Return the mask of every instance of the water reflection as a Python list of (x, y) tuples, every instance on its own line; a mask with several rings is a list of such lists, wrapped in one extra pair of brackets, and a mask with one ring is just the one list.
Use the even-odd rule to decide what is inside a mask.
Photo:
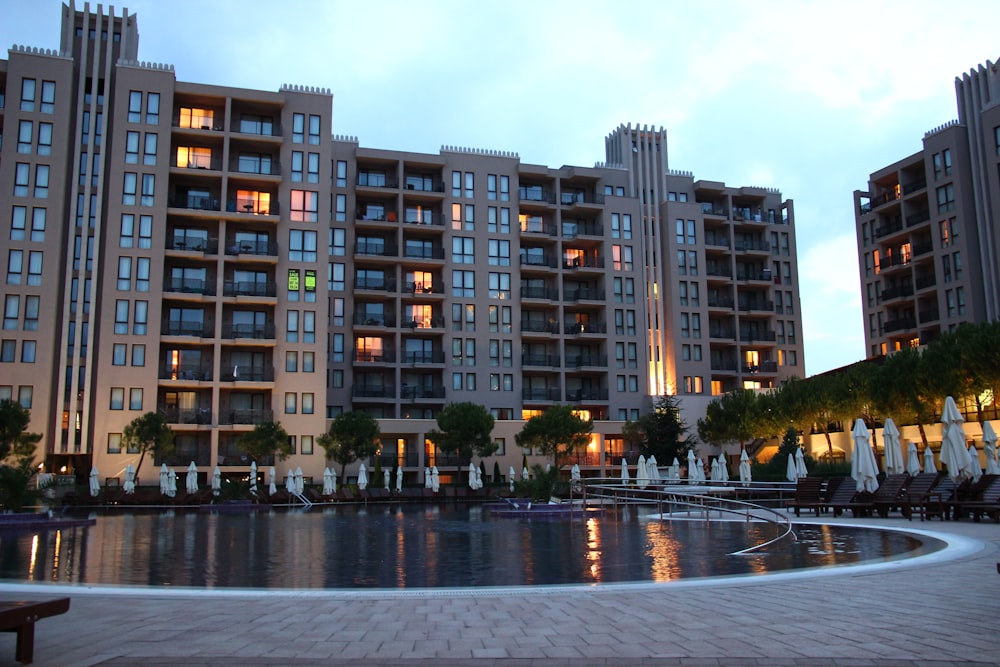
[(824, 526), (798, 527), (799, 542), (782, 541), (764, 551), (737, 557), (728, 554), (773, 537), (772, 527), (742, 522), (660, 521), (641, 508), (582, 519), (495, 518), (481, 508), (373, 505), (235, 515), (192, 512), (116, 513), (99, 516), (96, 525), (41, 532), (0, 532), (0, 579), (71, 583), (201, 587), (302, 588), (396, 588), (661, 581), (728, 574), (761, 573), (790, 568), (849, 563), (865, 559), (890, 557), (920, 548), (921, 541), (896, 533)]

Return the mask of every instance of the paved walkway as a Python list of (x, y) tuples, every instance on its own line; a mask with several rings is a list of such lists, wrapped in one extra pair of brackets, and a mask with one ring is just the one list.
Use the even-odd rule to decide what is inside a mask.
[[(73, 592), (69, 614), (41, 621), (37, 629), (35, 666), (125, 666), (348, 665), (357, 666), (591, 667), (612, 665), (705, 667), (742, 665), (871, 667), (1000, 665), (1000, 573), (1000, 526), (993, 523), (949, 522), (924, 523), (890, 519), (869, 521), (875, 525), (939, 531), (960, 539), (949, 555), (925, 557), (914, 564), (896, 561), (875, 567), (836, 568), (815, 576), (802, 573), (610, 588), (552, 588), (523, 595), (495, 592), (410, 595), (370, 592), (363, 595), (326, 594), (168, 595), (156, 589), (142, 595), (116, 595), (82, 589)], [(13, 664), (14, 636), (0, 635), (0, 665)], [(0, 585), (0, 594), (39, 598), (36, 588)]]

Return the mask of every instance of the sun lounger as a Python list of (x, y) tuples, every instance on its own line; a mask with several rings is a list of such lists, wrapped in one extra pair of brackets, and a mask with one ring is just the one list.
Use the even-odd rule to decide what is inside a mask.
[(960, 499), (950, 503), (952, 510), (952, 518), (956, 519), (971, 516), (974, 521), (978, 521), (982, 515), (986, 514), (996, 519), (1000, 516), (1000, 475), (984, 475), (981, 479), (979, 484), (975, 486), (970, 499)]
[(902, 495), (900, 502), (900, 508), (903, 515), (908, 519), (912, 521), (913, 509), (921, 506), (926, 502), (927, 497), (939, 480), (939, 473), (921, 473), (912, 477), (906, 487)]
[(15, 632), (17, 636), (16, 640), (15, 659), (22, 664), (30, 664), (33, 660), (34, 636), (34, 625), (40, 619), (66, 613), (70, 605), (70, 597), (50, 600), (38, 601), (0, 601), (0, 631), (7, 632)]
[(946, 475), (940, 475), (937, 484), (925, 496), (919, 506), (921, 521), (937, 516), (943, 520), (948, 520), (950, 513), (950, 505), (957, 499), (958, 487), (951, 478)]
[(856, 483), (854, 479), (849, 477), (842, 477), (830, 479), (829, 496), (823, 507), (829, 509), (833, 512), (834, 516), (838, 516), (846, 510), (850, 510), (855, 517), (869, 514), (874, 509), (874, 504), (871, 499), (872, 495), (856, 491)]
[(873, 495), (872, 501), (875, 511), (883, 518), (887, 517), (890, 511), (902, 508), (902, 497), (905, 488), (909, 480), (909, 476), (906, 472), (899, 474), (895, 474), (887, 475)]
[(794, 510), (796, 517), (800, 516), (801, 509), (812, 509), (818, 517), (826, 504), (821, 496), (822, 484), (822, 480), (817, 477), (804, 477), (797, 480), (794, 500), (787, 506)]

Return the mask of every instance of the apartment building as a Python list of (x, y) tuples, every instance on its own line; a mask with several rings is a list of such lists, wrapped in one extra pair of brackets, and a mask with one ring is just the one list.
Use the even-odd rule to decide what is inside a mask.
[(927, 132), (919, 151), (871, 174), (867, 188), (854, 194), (866, 346), (869, 356), (885, 355), (899, 349), (925, 344), (965, 322), (993, 321), (1000, 315), (1000, 271), (997, 221), (1000, 217), (1000, 104), (1000, 75), (995, 64), (989, 62), (955, 79), (959, 118)]
[[(426, 466), (454, 466), (425, 440), (438, 412), (448, 403), (470, 401), (486, 406), (495, 417), (500, 469), (520, 468), (523, 453), (513, 442), (525, 419), (564, 402), (595, 420), (595, 435), (579, 463), (598, 472), (630, 455), (621, 434), (624, 424), (650, 409), (652, 396), (677, 394), (692, 425), (712, 396), (737, 387), (768, 388), (804, 371), (792, 204), (773, 188), (733, 187), (667, 169), (666, 131), (623, 124), (606, 138), (606, 161), (591, 167), (531, 165), (510, 152), (445, 146), (437, 155), (367, 148), (354, 137), (334, 134), (331, 92), (290, 84), (273, 93), (178, 81), (172, 66), (138, 61), (136, 18), (65, 5), (59, 50), (14, 47), (0, 68), (0, 175), (4, 314), (0, 393), (32, 408), (32, 430), (42, 433), (47, 468), (115, 477), (139, 457), (120, 442), (125, 425), (148, 410), (164, 413), (176, 435), (177, 453), (164, 463), (180, 467), (194, 461), (205, 478), (217, 464), (225, 475), (243, 475), (249, 463), (236, 441), (256, 423), (279, 420), (294, 440), (295, 455), (275, 464), (320, 480), (326, 460), (315, 439), (341, 411), (362, 410), (378, 418), (382, 433), (381, 467), (403, 467), (408, 483), (422, 483)], [(143, 481), (155, 478), (154, 465), (145, 465)]]

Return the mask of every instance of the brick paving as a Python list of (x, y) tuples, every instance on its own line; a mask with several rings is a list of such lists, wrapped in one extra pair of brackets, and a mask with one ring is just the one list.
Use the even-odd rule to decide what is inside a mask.
[[(1000, 573), (1000, 524), (955, 522), (924, 523), (882, 519), (866, 522), (877, 526), (929, 530), (953, 536), (959, 541), (947, 554), (872, 566), (830, 568), (819, 573), (796, 573), (631, 586), (545, 588), (540, 591), (451, 591), (420, 594), (370, 591), (360, 594), (329, 592), (189, 593), (156, 589), (119, 595), (96, 589), (74, 589), (70, 613), (38, 623), (34, 665), (46, 667), (293, 665), (436, 667), (602, 667), (622, 664), (636, 667), (803, 666), (836, 667), (928, 667), (1000, 665)], [(42, 597), (37, 586), (0, 585), (2, 596)], [(13, 664), (14, 636), (0, 634), (0, 665)], [(839, 518), (838, 523), (865, 523)]]

